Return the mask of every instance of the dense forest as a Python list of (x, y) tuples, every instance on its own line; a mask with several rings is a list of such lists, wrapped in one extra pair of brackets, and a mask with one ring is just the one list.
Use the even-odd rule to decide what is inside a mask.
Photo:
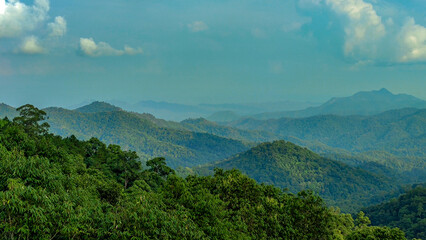
[(377, 225), (398, 227), (405, 231), (408, 237), (411, 238), (426, 239), (426, 185), (422, 184), (419, 184), (410, 189), (405, 193), (397, 198), (391, 200), (391, 201), (370, 207), (364, 209), (365, 213), (370, 219), (373, 224)]
[[(51, 132), (62, 136), (75, 135), (77, 138), (87, 140), (92, 137), (96, 137), (109, 144), (115, 144), (119, 145), (125, 149), (135, 150), (144, 161), (155, 156), (162, 156), (168, 158), (170, 167), (187, 166), (192, 166), (208, 162), (212, 160), (219, 160), (245, 150), (250, 146), (240, 141), (225, 138), (206, 133), (191, 132), (187, 130), (161, 126), (139, 114), (123, 111), (112, 111), (102, 112), (87, 108), (83, 111), (73, 111), (60, 108), (48, 108), (44, 110), (49, 118), (48, 121), (51, 126)], [(100, 109), (106, 109), (102, 105)]]
[(344, 150), (362, 161), (373, 161), (407, 174), (416, 174), (422, 182), (426, 180), (426, 164), (424, 160), (426, 156), (426, 109), (399, 109), (372, 116), (347, 116), (325, 115), (297, 119), (289, 118), (264, 120), (245, 119), (229, 124), (234, 127), (250, 130), (261, 130), (274, 133), (280, 138), (289, 140), (296, 138), (306, 143), (309, 148), (319, 153), (334, 154)]
[[(248, 141), (243, 142), (239, 140), (225, 138), (205, 132), (193, 132), (175, 122), (165, 121), (161, 119), (157, 119), (151, 115), (128, 112), (109, 104), (102, 102), (96, 102), (74, 110), (52, 107), (43, 109), (47, 115), (46, 121), (50, 124), (50, 132), (65, 137), (73, 135), (79, 139), (86, 140), (95, 137), (108, 144), (116, 144), (127, 150), (131, 149), (137, 152), (141, 160), (145, 161), (156, 156), (162, 156), (167, 158), (170, 166), (175, 168), (179, 166), (193, 166), (216, 160), (223, 159), (237, 153), (248, 149), (253, 144)], [(16, 115), (15, 109), (6, 105), (0, 108), (0, 112), (11, 118)]]
[[(247, 119), (232, 123), (231, 126), (224, 126), (201, 118), (197, 119), (188, 119), (181, 122), (167, 121), (146, 113), (127, 112), (115, 106), (102, 102), (95, 102), (74, 110), (68, 110), (60, 108), (47, 108), (48, 122), (51, 126), (50, 132), (60, 135), (64, 137), (74, 135), (79, 139), (87, 140), (94, 136), (109, 144), (118, 144), (125, 150), (131, 149), (136, 151), (141, 159), (145, 161), (156, 156), (163, 156), (168, 159), (168, 163), (172, 168), (195, 166), (213, 161), (222, 160), (262, 142), (284, 139), (308, 148), (324, 157), (342, 162), (380, 175), (384, 175), (406, 184), (418, 183), (426, 181), (425, 149), (426, 117), (423, 110), (413, 109), (402, 109), (389, 111), (375, 116), (335, 116), (331, 115), (297, 119), (283, 119), (263, 121)], [(0, 108), (0, 115), (7, 115), (12, 119), (17, 113), (14, 108), (2, 104)]]
[(236, 155), (228, 159), (193, 169), (200, 174), (207, 174), (215, 168), (231, 169), (236, 168), (259, 182), (272, 185), (283, 188), (288, 188), (290, 191), (295, 193), (304, 189), (310, 189), (320, 194), (330, 205), (339, 207), (346, 212), (353, 212), (363, 206), (383, 201), (389, 192), (398, 190), (394, 183), (393, 185), (390, 179), (381, 175), (373, 174), (364, 170), (350, 166), (340, 162), (324, 158), (313, 152), (305, 148), (300, 147), (290, 142), (281, 140), (270, 143), (263, 143), (245, 152)]
[(370, 220), (361, 212), (353, 219), (351, 215), (339, 213), (337, 209), (327, 208), (319, 197), (308, 191), (292, 194), (268, 185), (261, 185), (236, 170), (224, 171), (217, 168), (214, 175), (205, 177), (189, 176), (184, 179), (175, 175), (173, 170), (166, 165), (164, 158), (157, 158), (147, 161), (146, 167), (142, 167), (135, 152), (122, 150), (118, 145), (106, 145), (95, 138), (83, 142), (73, 136), (65, 138), (48, 133), (48, 123), (39, 122), (45, 119), (45, 113), (28, 104), (20, 108), (20, 116), (11, 121), (6, 119), (0, 121), (0, 236), (5, 239), (186, 239), (346, 239), (350, 240), (373, 239), (405, 239), (403, 232), (396, 228), (369, 226)]

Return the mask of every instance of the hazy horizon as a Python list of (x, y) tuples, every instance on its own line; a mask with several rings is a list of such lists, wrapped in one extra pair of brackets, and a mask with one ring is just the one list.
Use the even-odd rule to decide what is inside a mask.
[(15, 106), (30, 103), (39, 106), (70, 106), (92, 99), (103, 101), (114, 99), (129, 102), (151, 100), (196, 105), (202, 103), (237, 103), (291, 101), (312, 102), (324, 102), (331, 98), (348, 96), (360, 91), (367, 91), (385, 88), (394, 93), (406, 93), (426, 100), (426, 30), (425, 1), (367, 0), (298, 0), (282, 1), (274, 0), (266, 2), (257, 0), (205, 1), (124, 1), (114, 0), (106, 2), (77, 0), (73, 1), (23, 0), (10, 1), (0, 0), (0, 101)]

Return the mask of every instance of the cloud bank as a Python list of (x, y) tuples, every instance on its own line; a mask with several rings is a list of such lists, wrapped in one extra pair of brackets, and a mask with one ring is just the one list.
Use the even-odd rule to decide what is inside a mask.
[(345, 42), (343, 48), (344, 55), (359, 62), (401, 63), (426, 62), (426, 29), (424, 26), (417, 24), (413, 18), (408, 16), (404, 21), (398, 21), (398, 16), (388, 16), (387, 20), (383, 21), (382, 17), (376, 11), (376, 2), (370, 3), (360, 0), (299, 0), (299, 4), (306, 7), (321, 6), (326, 6), (330, 9), (337, 15), (341, 17), (344, 26)]
[(347, 17), (348, 22), (345, 28), (345, 39), (344, 51), (346, 55), (351, 55), (355, 57), (365, 56), (365, 54), (374, 55), (377, 51), (377, 45), (386, 33), (385, 27), (373, 7), (372, 4), (364, 2), (363, 0), (326, 0), (327, 5), (338, 14)]
[(22, 3), (17, 0), (12, 0), (7, 2), (4, 0), (0, 0), (0, 38), (12, 38), (21, 36), (27, 32), (35, 30), (38, 27), (46, 20), (48, 16), (49, 6), (49, 0), (35, 0), (33, 6), (28, 6)]
[(80, 49), (82, 54), (91, 57), (112, 56), (133, 55), (142, 54), (143, 50), (140, 48), (132, 48), (128, 46), (125, 46), (123, 50), (121, 50), (115, 49), (105, 42), (101, 42), (97, 43), (91, 38), (80, 38)]
[(23, 3), (18, 0), (0, 0), (0, 38), (9, 38), (21, 40), (22, 44), (16, 47), (15, 53), (34, 54), (39, 54), (47, 52), (41, 45), (52, 37), (61, 37), (65, 35), (67, 28), (66, 21), (63, 17), (57, 16), (53, 22), (45, 24), (49, 18), (48, 13), (50, 9), (50, 5), (49, 0), (34, 0), (33, 5), (28, 5)]
[(426, 61), (426, 28), (420, 25), (416, 24), (413, 18), (410, 18), (405, 24), (402, 29), (399, 35), (399, 41), (401, 48), (401, 55), (399, 60), (403, 62), (420, 61)]

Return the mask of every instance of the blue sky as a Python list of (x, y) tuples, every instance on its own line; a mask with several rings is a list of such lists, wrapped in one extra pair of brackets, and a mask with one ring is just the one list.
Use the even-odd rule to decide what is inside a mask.
[(397, 1), (393, 0), (219, 0), (212, 1), (198, 0), (165, 1), (161, 0), (119, 0), (101, 1), (97, 0), (49, 1), (0, 0), (0, 101), (16, 106), (29, 102), (40, 106), (71, 105), (90, 99), (105, 100), (113, 99), (134, 102), (147, 99), (191, 104), (206, 103), (234, 103), (290, 100), (322, 102), (333, 96), (347, 96), (359, 91), (386, 88), (395, 93), (409, 93), (426, 100), (426, 0)]

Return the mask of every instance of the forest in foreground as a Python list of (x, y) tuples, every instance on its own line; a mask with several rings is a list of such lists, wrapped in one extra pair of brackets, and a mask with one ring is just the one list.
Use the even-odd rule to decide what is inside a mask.
[(338, 209), (326, 207), (322, 199), (309, 191), (302, 191), (297, 194), (288, 193), (272, 186), (259, 184), (237, 170), (226, 171), (217, 168), (213, 176), (189, 176), (184, 179), (176, 175), (173, 170), (166, 165), (164, 158), (156, 158), (147, 162), (146, 167), (142, 167), (135, 152), (131, 151), (124, 151), (117, 145), (107, 145), (94, 138), (87, 141), (81, 141), (72, 136), (65, 138), (48, 133), (48, 124), (39, 122), (44, 120), (45, 113), (29, 104), (19, 108), (21, 114), (12, 121), (5, 119), (0, 122), (0, 235), (5, 239), (107, 239), (298, 239), (406, 239), (404, 232), (396, 228), (370, 226), (370, 220), (361, 211), (354, 219), (351, 215), (340, 213)]

